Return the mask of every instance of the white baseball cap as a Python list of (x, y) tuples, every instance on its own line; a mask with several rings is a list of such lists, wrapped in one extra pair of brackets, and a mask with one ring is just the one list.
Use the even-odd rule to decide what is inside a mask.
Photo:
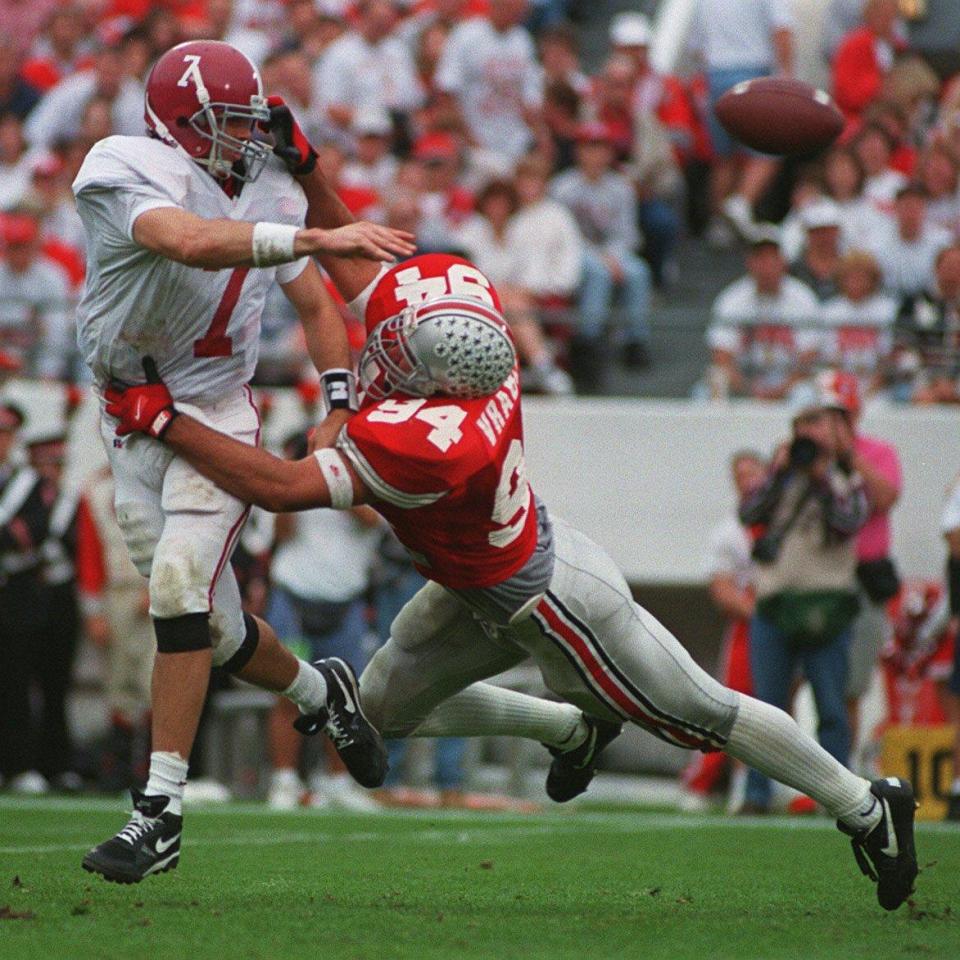
[(611, 43), (615, 46), (648, 46), (652, 39), (652, 31), (649, 19), (642, 13), (628, 11), (615, 15), (611, 21), (609, 34)]

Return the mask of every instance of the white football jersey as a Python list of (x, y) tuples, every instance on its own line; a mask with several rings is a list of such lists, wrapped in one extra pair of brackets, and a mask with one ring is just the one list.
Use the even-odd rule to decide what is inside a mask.
[(268, 290), (275, 280), (284, 284), (296, 278), (308, 263), (306, 258), (279, 267), (212, 270), (185, 266), (136, 244), (132, 226), (139, 215), (154, 208), (178, 207), (208, 219), (279, 222), (302, 227), (307, 205), (303, 191), (277, 160), (270, 161), (256, 181), (244, 184), (239, 196), (231, 199), (207, 172), (175, 148), (151, 138), (112, 136), (97, 143), (88, 154), (72, 186), (87, 236), (87, 279), (77, 319), (80, 351), (99, 384), (112, 379), (127, 383), (143, 382), (142, 356), (151, 355), (175, 399), (208, 403), (244, 385), (252, 378), (257, 359), (261, 315)]

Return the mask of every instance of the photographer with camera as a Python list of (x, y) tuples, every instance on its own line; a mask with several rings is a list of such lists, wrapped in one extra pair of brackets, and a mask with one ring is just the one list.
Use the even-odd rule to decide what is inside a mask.
[[(823, 406), (803, 409), (793, 420), (793, 436), (775, 452), (770, 473), (763, 485), (740, 504), (740, 520), (752, 530), (757, 604), (750, 626), (750, 662), (756, 698), (788, 710), (792, 684), (798, 665), (812, 686), (819, 719), (818, 736), (822, 746), (844, 765), (849, 760), (850, 732), (845, 703), (847, 653), (853, 622), (858, 610), (855, 535), (867, 520), (868, 506), (862, 480), (838, 436), (835, 417)], [(751, 769), (743, 812), (765, 813), (770, 803), (770, 780)]]

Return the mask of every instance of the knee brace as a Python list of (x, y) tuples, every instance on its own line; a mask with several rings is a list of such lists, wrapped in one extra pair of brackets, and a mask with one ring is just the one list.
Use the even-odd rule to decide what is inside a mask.
[(256, 619), (248, 613), (243, 613), (243, 620), (245, 631), (244, 638), (239, 647), (228, 660), (221, 665), (223, 669), (230, 673), (236, 674), (245, 667), (252, 657), (258, 646), (260, 637), (259, 626)]
[(205, 613), (192, 613), (170, 618), (154, 618), (154, 625), (158, 652), (163, 654), (191, 652), (206, 649), (212, 646), (209, 624), (209, 615)]

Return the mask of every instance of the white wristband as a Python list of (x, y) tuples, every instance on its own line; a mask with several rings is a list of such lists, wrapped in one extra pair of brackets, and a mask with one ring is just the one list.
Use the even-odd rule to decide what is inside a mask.
[(339, 452), (331, 448), (318, 449), (314, 454), (326, 482), (330, 496), (331, 507), (335, 509), (347, 509), (353, 505), (354, 492), (352, 479), (344, 459)]
[(257, 222), (254, 226), (252, 238), (252, 261), (256, 267), (265, 267), (292, 262), (297, 258), (294, 252), (295, 237), (299, 229), (295, 226), (268, 222)]

